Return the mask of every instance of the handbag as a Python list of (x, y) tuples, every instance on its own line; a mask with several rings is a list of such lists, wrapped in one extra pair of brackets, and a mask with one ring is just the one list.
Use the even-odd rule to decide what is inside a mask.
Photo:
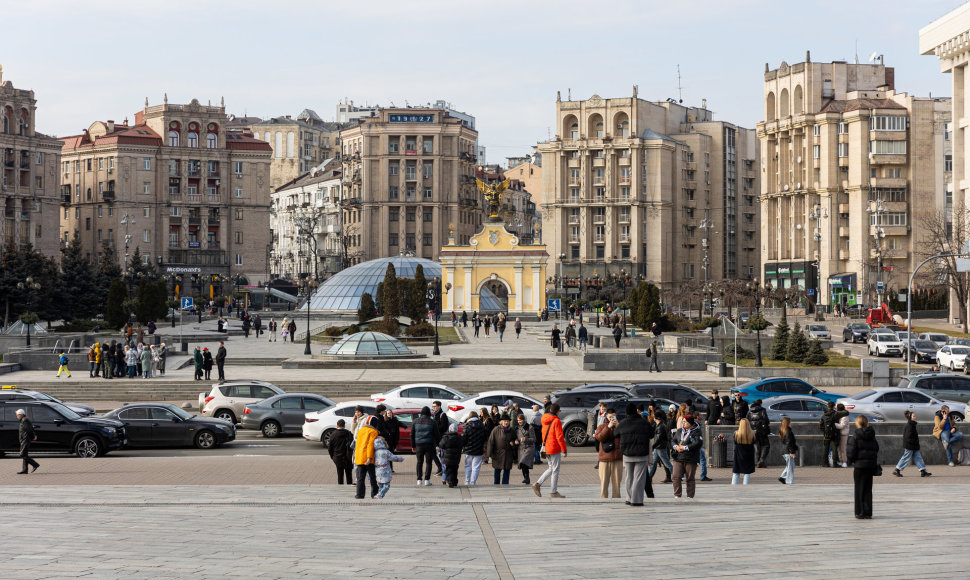
[(546, 441), (551, 430), (551, 427), (547, 432), (543, 440), (542, 447), (541, 445), (540, 452), (540, 456), (543, 460), (547, 457), (546, 450)]
[(609, 453), (615, 451), (615, 439), (611, 439), (607, 441), (600, 444), (600, 449), (604, 452)]

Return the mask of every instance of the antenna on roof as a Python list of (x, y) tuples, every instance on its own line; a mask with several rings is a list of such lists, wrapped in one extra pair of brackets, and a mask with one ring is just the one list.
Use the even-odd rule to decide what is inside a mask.
[(681, 82), (681, 74), (679, 64), (677, 64), (677, 76), (678, 102), (683, 104), (682, 92), (683, 88)]

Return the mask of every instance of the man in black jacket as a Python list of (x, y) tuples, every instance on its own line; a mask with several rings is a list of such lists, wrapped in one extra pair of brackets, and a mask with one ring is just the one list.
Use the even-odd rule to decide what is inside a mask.
[(722, 411), (722, 406), (717, 389), (711, 391), (711, 397), (708, 401), (707, 406), (707, 423), (710, 425), (715, 425), (719, 423)]
[(32, 443), (37, 437), (33, 428), (32, 422), (27, 418), (24, 409), (18, 409), (15, 414), (20, 422), (19, 431), (20, 455), (23, 461), (23, 465), (22, 469), (18, 474), (28, 474), (28, 466), (32, 466), (32, 471), (36, 471), (39, 466), (39, 464), (29, 456), (29, 450)]
[(747, 417), (748, 410), (749, 408), (747, 402), (745, 402), (740, 392), (734, 392), (735, 398), (732, 404), (732, 409), (733, 411), (735, 424), (739, 424), (740, 420)]
[(893, 476), (902, 477), (902, 472), (909, 464), (912, 461), (920, 472), (921, 477), (930, 477), (932, 474), (926, 471), (926, 466), (920, 451), (919, 435), (917, 429), (917, 423), (913, 414), (910, 410), (905, 410), (904, 415), (907, 420), (903, 433), (903, 442), (904, 452), (893, 471)]
[[(447, 433), (450, 425), (450, 422), (447, 416), (443, 411), (442, 405), (441, 401), (434, 401), (432, 407), (432, 418), (436, 424), (439, 435), (439, 439)], [(432, 456), (436, 469), (435, 475), (441, 475), (443, 480), (446, 479), (443, 469), (443, 464), (439, 456), (439, 452), (434, 453)], [(434, 445), (438, 446), (438, 440), (436, 440)]]
[(767, 468), (766, 462), (770, 447), (770, 422), (766, 411), (762, 405), (762, 401), (759, 399), (754, 402), (748, 411), (747, 417), (752, 428), (755, 434), (755, 456), (758, 468)]
[(834, 401), (829, 401), (827, 405), (827, 410), (824, 411), (819, 421), (819, 429), (822, 434), (823, 440), (823, 453), (822, 460), (827, 463), (829, 467), (837, 467), (838, 459), (838, 447), (841, 434), (836, 426), (837, 420), (835, 417), (836, 411)]
[(417, 465), (416, 469), (417, 479), (417, 485), (430, 486), (432, 458), (435, 454), (435, 448), (440, 438), (440, 434), (437, 423), (432, 419), (430, 407), (423, 407), (420, 414), (413, 422), (410, 434), (412, 448), (416, 456)]
[(227, 355), (226, 349), (224, 345), (224, 342), (220, 341), (215, 360), (217, 366), (218, 372), (218, 380), (221, 382), (225, 381), (224, 366)]
[(690, 415), (684, 415), (684, 427), (674, 432), (671, 439), (671, 448), (673, 452), (673, 475), (672, 475), (675, 498), (680, 499), (682, 494), (682, 478), (686, 475), (687, 498), (693, 499), (695, 490), (695, 476), (698, 463), (700, 459), (700, 450), (703, 443), (703, 439), (694, 417)]
[(856, 420), (857, 431), (848, 439), (847, 454), (848, 462), (854, 465), (854, 475), (855, 515), (856, 519), (872, 519), (872, 487), (873, 477), (879, 467), (878, 456), (879, 446), (876, 438), (874, 429), (868, 425), (868, 421), (864, 415), (860, 415)]
[(350, 444), (353, 439), (353, 434), (345, 428), (345, 420), (340, 418), (337, 422), (337, 428), (330, 437), (328, 444), (328, 452), (336, 467), (338, 476), (338, 484), (343, 485), (346, 477), (346, 485), (354, 485), (352, 474), (353, 462), (351, 454)]
[(465, 456), (465, 485), (474, 485), (477, 481), (483, 458), (486, 441), (489, 435), (479, 417), (473, 413), (469, 413), (461, 435), (462, 441), (462, 452)]
[(647, 464), (650, 457), (650, 441), (653, 436), (653, 426), (640, 415), (635, 404), (629, 402), (626, 407), (624, 419), (618, 423), (613, 419), (614, 436), (620, 439), (620, 450), (623, 456), (624, 478), (624, 484), (628, 499), (626, 503), (633, 506), (642, 506), (647, 479)]

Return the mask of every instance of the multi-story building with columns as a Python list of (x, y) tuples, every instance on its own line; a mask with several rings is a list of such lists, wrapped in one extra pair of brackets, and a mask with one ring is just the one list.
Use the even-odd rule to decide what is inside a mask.
[(550, 274), (562, 272), (571, 291), (580, 291), (581, 285), (620, 275), (631, 281), (652, 280), (666, 290), (675, 291), (689, 281), (755, 277), (759, 268), (758, 152), (754, 131), (716, 120), (706, 106), (688, 108), (674, 101), (650, 102), (638, 98), (635, 86), (632, 97), (603, 99), (597, 95), (582, 101), (556, 101), (556, 138), (539, 145), (543, 171), (542, 238), (558, 266)]
[(10, 240), (19, 247), (28, 244), (41, 253), (51, 256), (59, 256), (60, 247), (58, 227), (59, 223), (59, 185), (57, 173), (60, 162), (61, 141), (36, 131), (36, 101), (33, 91), (15, 88), (12, 82), (3, 80), (0, 66), (0, 154), (2, 158), (2, 180), (0, 184), (0, 204), (5, 212), (0, 223), (0, 241), (5, 244)]
[(267, 119), (248, 126), (254, 137), (266, 141), (273, 148), (273, 156), (270, 169), (270, 185), (274, 190), (306, 173), (327, 159), (335, 157), (339, 149), (338, 137), (341, 124), (323, 121), (312, 109), (304, 109), (295, 119), (289, 115)]
[(776, 287), (805, 289), (823, 305), (878, 302), (887, 292), (905, 288), (913, 268), (922, 258), (920, 244), (926, 239), (928, 223), (937, 212), (952, 208), (949, 169), (949, 98), (918, 98), (894, 91), (894, 70), (881, 64), (815, 63), (807, 53), (805, 62), (764, 70), (764, 121), (757, 125), (762, 149), (761, 244), (764, 280)]
[(213, 276), (243, 275), (252, 284), (268, 281), (270, 244), (269, 215), (270, 146), (247, 133), (227, 132), (225, 106), (201, 105), (195, 98), (188, 104), (169, 104), (166, 96), (163, 104), (145, 107), (134, 115), (134, 124), (96, 121), (83, 134), (64, 138), (60, 174), (63, 189), (61, 231), (64, 240), (77, 233), (86, 254), (100, 262), (103, 244), (110, 244), (123, 267), (137, 247), (144, 260), (152, 260), (163, 273), (181, 274), (183, 279), (198, 274), (208, 286)]
[(444, 109), (412, 108), (381, 108), (371, 117), (360, 119), (358, 125), (341, 131), (344, 195), (343, 234), (349, 242), (347, 258), (350, 264), (411, 252), (420, 257), (437, 260), (439, 249), (453, 236), (458, 244), (465, 244), (479, 228), (483, 218), (480, 196), (475, 181), (477, 132)]

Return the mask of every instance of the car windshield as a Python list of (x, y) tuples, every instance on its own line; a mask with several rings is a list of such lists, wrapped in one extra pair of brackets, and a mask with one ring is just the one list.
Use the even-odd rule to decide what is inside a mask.
[(970, 347), (956, 346), (951, 346), (951, 354), (961, 355), (965, 355), (970, 353)]
[(938, 345), (930, 341), (926, 340), (916, 340), (913, 344), (915, 348), (922, 349), (927, 349), (936, 350)]
[(930, 334), (927, 338), (932, 341), (937, 342), (944, 342), (948, 340), (948, 336), (941, 334)]
[(877, 391), (870, 389), (857, 394), (851, 397), (854, 400), (864, 400), (874, 395)]
[(848, 326), (849, 329), (858, 330), (864, 330), (869, 328), (868, 324), (864, 323), (850, 323)]
[(170, 404), (165, 406), (165, 408), (179, 417), (180, 419), (185, 420), (192, 418), (195, 415), (193, 415), (178, 407)]
[(72, 420), (81, 419), (80, 415), (79, 415), (69, 408), (59, 403), (51, 403), (50, 407), (58, 411), (62, 415), (66, 418)]
[(807, 328), (810, 331), (823, 332), (829, 330), (823, 325), (808, 325)]

